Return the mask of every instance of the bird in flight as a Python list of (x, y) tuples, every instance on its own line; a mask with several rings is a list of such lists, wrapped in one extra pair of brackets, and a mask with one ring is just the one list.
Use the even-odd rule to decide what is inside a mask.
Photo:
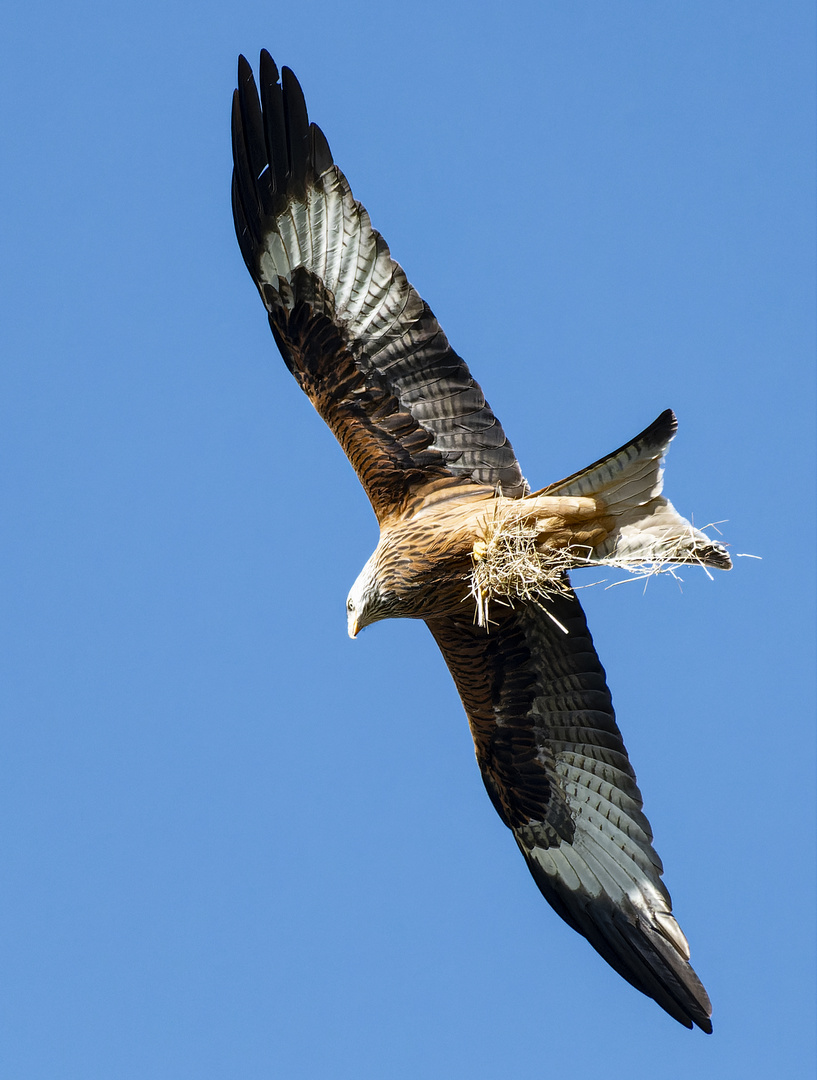
[(677, 427), (669, 409), (630, 443), (580, 472), (532, 494), (506, 435), (462, 358), (453, 350), (428, 305), (414, 290), (335, 163), (323, 132), (310, 121), (296, 76), (263, 51), (257, 88), (249, 63), (241, 56), (232, 113), (234, 221), (241, 252), (266, 308), (272, 333), (289, 370), (337, 438), (365, 489), (380, 525), (380, 541), (349, 592), (347, 610), (350, 636), (382, 618), (424, 619), (443, 655), (468, 715), (479, 766), (489, 797), (520, 849), (537, 885), (552, 907), (626, 979), (684, 1025), (711, 1032), (711, 1002), (689, 962), (689, 944), (674, 917), (641, 796), (616, 720), (605, 676), (567, 572), (572, 568), (603, 564), (654, 569), (685, 562), (728, 570), (727, 550), (688, 523), (662, 495), (662, 459)]

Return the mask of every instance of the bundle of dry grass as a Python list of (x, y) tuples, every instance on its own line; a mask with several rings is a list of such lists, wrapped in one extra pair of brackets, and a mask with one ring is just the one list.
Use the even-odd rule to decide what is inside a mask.
[(712, 578), (702, 555), (706, 550), (701, 544), (701, 532), (690, 525), (687, 533), (668, 528), (664, 534), (651, 534), (649, 546), (649, 558), (611, 553), (600, 557), (591, 546), (574, 544), (556, 547), (542, 541), (542, 535), (535, 523), (511, 522), (495, 511), (485, 524), (482, 538), (473, 545), (470, 591), (476, 606), (475, 620), (479, 626), (488, 627), (490, 623), (490, 606), (495, 603), (513, 607), (516, 602), (533, 602), (542, 606), (547, 613), (547, 598), (567, 594), (572, 587), (567, 572), (581, 567), (608, 566), (625, 571), (633, 578), (647, 578), (668, 572), (677, 578), (676, 568), (680, 565), (698, 565)]

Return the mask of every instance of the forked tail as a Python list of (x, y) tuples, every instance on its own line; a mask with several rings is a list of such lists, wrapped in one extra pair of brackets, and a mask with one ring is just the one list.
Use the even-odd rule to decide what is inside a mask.
[(604, 503), (604, 514), (614, 519), (615, 525), (605, 540), (597, 545), (588, 556), (589, 563), (611, 563), (625, 567), (660, 567), (669, 564), (694, 564), (721, 569), (730, 569), (732, 564), (726, 548), (708, 537), (680, 515), (662, 494), (663, 482), (662, 459), (677, 429), (677, 422), (672, 410), (666, 410), (646, 429), (628, 444), (579, 472), (542, 490), (539, 495), (591, 496)]

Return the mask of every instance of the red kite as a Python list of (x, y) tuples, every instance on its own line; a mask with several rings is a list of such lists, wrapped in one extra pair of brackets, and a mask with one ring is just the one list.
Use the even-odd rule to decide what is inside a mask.
[(260, 98), (249, 66), (242, 56), (233, 103), (233, 213), (242, 256), (263, 300), (274, 337), (286, 364), (343, 447), (369, 497), (381, 528), (379, 544), (353, 586), (347, 601), (349, 633), (385, 618), (423, 618), (440, 648), (467, 711), (484, 784), (497, 811), (512, 833), (544, 897), (621, 975), (685, 1026), (711, 1031), (709, 998), (689, 963), (689, 946), (674, 916), (638, 787), (615, 719), (610, 693), (580, 606), (566, 576), (569, 568), (604, 563), (627, 567), (690, 563), (729, 569), (727, 550), (688, 524), (662, 495), (661, 461), (677, 426), (667, 410), (632, 442), (581, 472), (531, 494), (508, 439), (462, 359), (454, 352), (426, 302), (414, 290), (334, 162), (322, 130), (309, 122), (302, 91), (292, 72), (261, 53)]

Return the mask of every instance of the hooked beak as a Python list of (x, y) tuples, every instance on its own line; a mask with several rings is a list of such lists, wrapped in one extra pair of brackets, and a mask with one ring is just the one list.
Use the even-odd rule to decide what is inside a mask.
[(350, 638), (352, 639), (356, 638), (360, 628), (358, 623), (357, 616), (349, 617), (348, 624), (348, 633)]

